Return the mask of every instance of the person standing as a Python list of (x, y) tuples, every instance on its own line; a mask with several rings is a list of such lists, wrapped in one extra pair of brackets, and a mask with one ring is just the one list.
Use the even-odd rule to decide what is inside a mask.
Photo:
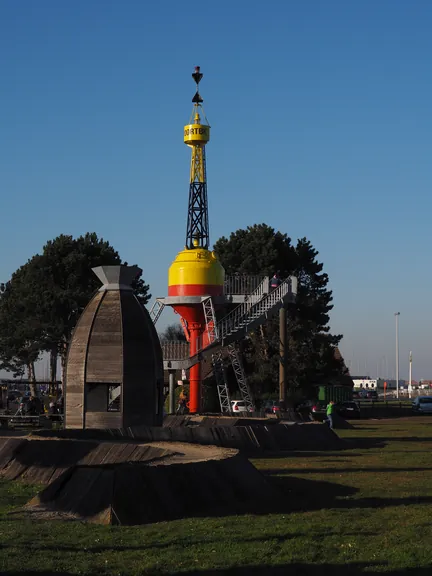
[(184, 393), (183, 390), (180, 394), (178, 408), (176, 413), (182, 415), (186, 414), (187, 404), (187, 397)]
[(326, 411), (326, 416), (327, 416), (326, 420), (329, 424), (330, 429), (333, 429), (333, 424), (334, 406), (334, 402), (332, 399), (327, 406)]
[(271, 291), (277, 288), (281, 283), (282, 282), (279, 276), (279, 272), (275, 273), (271, 279), (270, 284)]

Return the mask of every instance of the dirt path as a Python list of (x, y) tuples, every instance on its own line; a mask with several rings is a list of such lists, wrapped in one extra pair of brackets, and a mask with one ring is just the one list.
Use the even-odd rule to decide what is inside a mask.
[(223, 448), (215, 446), (191, 444), (175, 442), (151, 442), (149, 443), (142, 444), (172, 451), (175, 453), (171, 456), (168, 456), (162, 460), (149, 464), (152, 465), (169, 465), (175, 463), (188, 463), (213, 460), (219, 460), (235, 456), (239, 451), (235, 449)]

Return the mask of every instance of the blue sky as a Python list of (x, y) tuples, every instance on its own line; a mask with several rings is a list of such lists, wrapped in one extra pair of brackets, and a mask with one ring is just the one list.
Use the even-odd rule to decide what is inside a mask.
[[(167, 267), (184, 244), (188, 190), (189, 150), (182, 142), (182, 131), (189, 118), (194, 87), (190, 75), (197, 64), (205, 74), (202, 87), (206, 113), (212, 127), (212, 138), (207, 151), (211, 241), (256, 222), (264, 222), (296, 238), (306, 236), (319, 251), (334, 290), (333, 332), (345, 334), (341, 348), (354, 372), (383, 373), (387, 361), (389, 376), (394, 375), (394, 312), (400, 311), (401, 377), (407, 377), (409, 349), (414, 351), (414, 378), (432, 378), (430, 343), (432, 269), (429, 263), (432, 171), (431, 106), (432, 4), (427, 0), (335, 1), (226, 1), (212, 2), (121, 0), (0, 0), (0, 116), (1, 282), (43, 246), (44, 242), (62, 233), (77, 235), (93, 230), (111, 242), (124, 259), (141, 266), (154, 296), (166, 295)], [(165, 324), (174, 318), (167, 313)]]

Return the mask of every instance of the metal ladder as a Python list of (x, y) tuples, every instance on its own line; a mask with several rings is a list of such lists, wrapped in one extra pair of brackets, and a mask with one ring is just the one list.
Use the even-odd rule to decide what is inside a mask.
[(236, 379), (241, 395), (246, 407), (248, 412), (254, 412), (254, 404), (244, 371), (240, 356), (235, 344), (229, 344), (227, 348)]
[(217, 389), (221, 411), (222, 415), (224, 413), (232, 414), (231, 403), (227, 382), (226, 374), (224, 365), (223, 360), (222, 351), (220, 351), (212, 355), (212, 364), (215, 377), (216, 381)]
[(211, 295), (203, 301), (203, 307), (206, 325), (209, 345), (218, 339), (218, 335), (216, 322), (216, 318), (213, 303)]
[[(219, 400), (222, 413), (230, 413), (232, 412), (226, 373), (223, 360), (222, 350), (217, 353), (212, 355), (212, 364), (217, 386)], [(238, 352), (235, 345), (231, 344), (227, 348), (229, 356), (240, 392), (248, 412), (253, 412), (254, 408), (252, 399)], [(212, 298), (210, 297), (203, 301), (203, 306), (207, 330), (209, 344), (218, 340), (218, 336), (215, 313)]]
[(163, 303), (156, 299), (149, 313), (151, 318), (153, 322), (153, 324), (157, 324), (156, 323), (162, 313), (163, 310), (165, 306)]

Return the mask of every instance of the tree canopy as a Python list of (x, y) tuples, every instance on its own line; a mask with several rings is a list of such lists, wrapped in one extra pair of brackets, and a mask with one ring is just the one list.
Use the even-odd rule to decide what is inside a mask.
[[(23, 266), (14, 273), (13, 280), (2, 286), (0, 305), (0, 367), (12, 372), (16, 376), (22, 376), (26, 368), (32, 367), (39, 355), (42, 343), (41, 321), (39, 317), (39, 311), (36, 304), (37, 300), (33, 294), (29, 280), (32, 275), (37, 269), (37, 258), (27, 266)], [(29, 316), (28, 309), (32, 309), (34, 313)]]
[(270, 276), (279, 271), (280, 275), (285, 277), (293, 273), (297, 259), (295, 251), (291, 244), (291, 239), (285, 234), (276, 231), (271, 227), (265, 224), (257, 224), (244, 229), (240, 229), (230, 235), (229, 239), (222, 237), (215, 243), (214, 248), (219, 257), (227, 275), (231, 275), (235, 273), (253, 275), (266, 275)]
[[(214, 247), (228, 276), (234, 273), (271, 276), (278, 271), (281, 277), (293, 275), (298, 278), (298, 290), (296, 304), (290, 307), (287, 316), (288, 342), (287, 358), (288, 394), (294, 399), (308, 391), (312, 385), (326, 382), (333, 376), (342, 374), (344, 370), (343, 362), (335, 358), (335, 348), (341, 339), (341, 335), (330, 335), (329, 330), (329, 313), (332, 308), (332, 293), (328, 286), (329, 279), (327, 274), (323, 272), (323, 264), (317, 260), (318, 253), (306, 238), (299, 239), (294, 247), (289, 236), (265, 224), (258, 224), (232, 233), (229, 238), (223, 237), (218, 240)], [(245, 340), (242, 345), (244, 360), (250, 383), (256, 393), (275, 393), (278, 388), (279, 338), (278, 320), (271, 320)]]
[(181, 325), (177, 323), (174, 323), (167, 326), (163, 332), (159, 336), (162, 341), (186, 341), (186, 337), (183, 329)]
[[(119, 265), (128, 263), (122, 261), (117, 251), (106, 240), (99, 239), (96, 233), (88, 233), (77, 238), (67, 235), (61, 235), (45, 244), (41, 254), (37, 254), (15, 272), (5, 287), (0, 299), (0, 367), (12, 370), (16, 373), (22, 372), (26, 367), (32, 379), (32, 365), (44, 350), (60, 356), (64, 367), (68, 345), (74, 328), (80, 315), (100, 285), (100, 281), (92, 271), (94, 267), (105, 265)], [(143, 305), (150, 299), (149, 288), (140, 277), (135, 280), (133, 287), (136, 295)]]
[[(34, 379), (34, 363), (42, 352), (49, 351), (54, 358), (60, 355), (64, 370), (67, 350), (77, 320), (101, 283), (90, 269), (97, 266), (127, 264), (110, 244), (92, 232), (76, 238), (68, 235), (61, 235), (45, 244), (42, 251), (18, 269), (0, 292), (0, 367), (21, 375), (27, 369), (30, 379)], [(328, 287), (329, 278), (318, 258), (318, 252), (306, 238), (300, 238), (294, 246), (287, 235), (265, 224), (258, 224), (233, 232), (229, 238), (223, 237), (216, 242), (215, 248), (227, 274), (272, 275), (277, 271), (282, 278), (294, 274), (298, 279), (298, 290), (296, 304), (290, 307), (287, 315), (288, 341), (287, 368), (290, 394), (293, 398), (303, 393), (312, 385), (326, 382), (344, 372), (344, 364), (335, 357), (335, 348), (341, 339), (341, 335), (331, 335), (329, 328), (329, 314), (332, 308), (332, 293)], [(250, 383), (256, 393), (275, 393), (278, 387), (279, 331), (277, 320), (271, 320), (253, 333), (242, 344), (243, 357)], [(133, 286), (136, 295), (144, 306), (150, 298), (148, 287), (140, 276)], [(162, 339), (185, 340), (181, 325), (172, 324), (161, 334)]]

